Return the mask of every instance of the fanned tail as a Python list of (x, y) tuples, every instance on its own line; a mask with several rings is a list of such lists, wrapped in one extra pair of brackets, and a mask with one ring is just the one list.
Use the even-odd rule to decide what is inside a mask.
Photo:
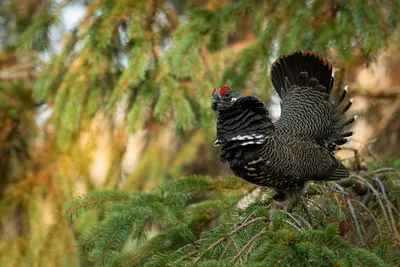
[(332, 104), (331, 115), (332, 124), (331, 133), (327, 138), (328, 144), (327, 142), (328, 149), (333, 152), (340, 149), (340, 146), (348, 142), (348, 137), (352, 136), (356, 132), (352, 131), (344, 131), (344, 128), (351, 125), (356, 120), (358, 116), (356, 115), (348, 119), (345, 118), (345, 113), (349, 110), (354, 100), (352, 97), (344, 106), (344, 100), (347, 94), (348, 86), (345, 86), (341, 94), (337, 103), (333, 102)]
[[(289, 91), (297, 87), (304, 87), (311, 88), (315, 91), (325, 93), (324, 100), (328, 100), (333, 87), (334, 79), (332, 75), (332, 65), (327, 59), (316, 53), (309, 51), (297, 51), (290, 54), (281, 56), (272, 64), (271, 71), (271, 79), (276, 91), (282, 100)], [(330, 114), (330, 127), (319, 141), (333, 153), (340, 148), (340, 146), (346, 143), (348, 137), (352, 136), (354, 132), (348, 131), (344, 131), (344, 128), (350, 125), (356, 120), (357, 116), (352, 117), (346, 121), (345, 114), (354, 101), (351, 98), (345, 105), (344, 102), (347, 92), (347, 85), (342, 92), (337, 103), (331, 103)]]
[(294, 85), (312, 87), (318, 86), (317, 90), (325, 92), (329, 95), (332, 89), (334, 79), (332, 75), (332, 65), (327, 59), (316, 53), (310, 51), (306, 51), (297, 51), (290, 54), (281, 56), (272, 64), (271, 71), (271, 76), (272, 82), (278, 94), (282, 99), (285, 93)]

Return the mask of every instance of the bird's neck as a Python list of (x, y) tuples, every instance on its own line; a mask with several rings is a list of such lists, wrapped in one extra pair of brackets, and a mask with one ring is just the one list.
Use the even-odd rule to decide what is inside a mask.
[(239, 143), (239, 145), (256, 144), (262, 144), (263, 140), (275, 130), (274, 125), (268, 115), (269, 115), (264, 103), (255, 97), (247, 96), (237, 100), (237, 103), (228, 109), (220, 112), (217, 121), (217, 136), (216, 145), (231, 142)]

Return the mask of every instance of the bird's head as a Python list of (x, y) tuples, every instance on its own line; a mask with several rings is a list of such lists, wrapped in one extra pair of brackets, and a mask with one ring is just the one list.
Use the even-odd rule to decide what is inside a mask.
[(235, 101), (240, 98), (244, 96), (243, 95), (232, 90), (227, 86), (224, 86), (219, 89), (215, 88), (214, 88), (212, 92), (212, 101), (211, 106), (213, 110), (220, 112), (225, 110), (229, 108), (233, 105), (234, 105)]

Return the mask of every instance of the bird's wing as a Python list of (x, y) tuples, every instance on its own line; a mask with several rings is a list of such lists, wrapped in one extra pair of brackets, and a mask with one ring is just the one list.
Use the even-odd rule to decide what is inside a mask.
[(311, 180), (330, 181), (337, 180), (348, 177), (349, 173), (346, 169), (337, 159), (321, 146), (309, 141), (300, 139), (287, 135), (272, 137), (280, 140), (275, 142), (280, 144), (278, 150), (281, 150), (276, 152), (275, 157), (284, 158), (278, 166), (283, 169), (283, 173), (289, 176), (298, 178), (302, 180)]
[(281, 117), (275, 124), (277, 133), (290, 135), (315, 140), (322, 145), (329, 146), (338, 147), (345, 138), (349, 136), (349, 133), (344, 133), (343, 128), (351, 123), (351, 120), (345, 122), (343, 114), (350, 106), (351, 102), (344, 108), (339, 106), (345, 95), (345, 91), (338, 104), (334, 104), (329, 101), (329, 96), (331, 92), (334, 79), (332, 76), (332, 66), (328, 60), (318, 54), (308, 51), (297, 51), (293, 53), (279, 57), (273, 64), (271, 70), (272, 83), (281, 99)]

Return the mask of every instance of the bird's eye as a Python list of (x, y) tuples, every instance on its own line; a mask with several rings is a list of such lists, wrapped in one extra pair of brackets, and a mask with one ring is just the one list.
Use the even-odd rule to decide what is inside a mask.
[(229, 91), (225, 93), (224, 97), (229, 97), (231, 94), (231, 92)]

